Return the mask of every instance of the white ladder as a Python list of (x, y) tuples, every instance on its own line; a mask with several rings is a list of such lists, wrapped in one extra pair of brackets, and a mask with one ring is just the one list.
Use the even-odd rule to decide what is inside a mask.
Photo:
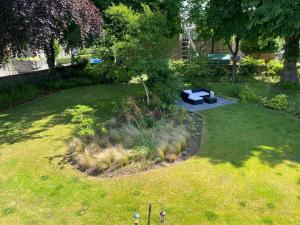
[(196, 45), (194, 43), (191, 33), (194, 28), (195, 27), (185, 27), (184, 30), (184, 34), (182, 36), (181, 52), (182, 52), (181, 56), (182, 60), (188, 60), (189, 58), (189, 54), (190, 46), (195, 53), (197, 57), (199, 54), (197, 50)]

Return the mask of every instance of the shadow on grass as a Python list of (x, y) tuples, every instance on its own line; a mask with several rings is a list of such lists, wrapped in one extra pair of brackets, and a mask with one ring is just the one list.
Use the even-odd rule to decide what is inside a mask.
[(262, 163), (267, 164), (272, 167), (282, 163), (285, 161), (290, 161), (289, 166), (299, 167), (293, 163), (300, 163), (300, 120), (288, 114), (248, 104), (238, 104), (214, 110), (210, 110), (202, 113), (204, 120), (204, 127), (202, 141), (202, 146), (198, 156), (208, 158), (213, 164), (230, 163), (236, 167), (242, 167), (246, 161), (253, 157), (257, 157)]
[(64, 91), (45, 97), (41, 98), (37, 100), (0, 113), (0, 144), (13, 144), (46, 137), (44, 132), (57, 125), (65, 125), (70, 124), (71, 118), (67, 111), (78, 105), (85, 105), (95, 109), (95, 115), (100, 120), (104, 121), (112, 117), (113, 110), (120, 102), (128, 97), (137, 93), (140, 87), (133, 85), (100, 85), (98, 86), (94, 86), (77, 88)]

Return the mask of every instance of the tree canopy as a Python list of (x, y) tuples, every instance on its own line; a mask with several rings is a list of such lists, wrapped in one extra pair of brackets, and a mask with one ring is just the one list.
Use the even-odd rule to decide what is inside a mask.
[[(249, 8), (248, 1), (240, 0), (226, 0), (222, 1), (216, 0), (190, 0), (189, 3), (191, 8), (190, 15), (190, 20), (197, 25), (198, 32), (205, 37), (211, 37), (217, 40), (223, 39), (228, 46), (231, 53), (232, 53), (233, 67), (232, 79), (234, 82), (236, 78), (237, 68), (237, 64), (240, 42), (248, 33), (249, 15)], [(232, 38), (234, 41), (234, 46), (232, 46)]]
[[(172, 31), (173, 33), (177, 33), (180, 29), (181, 28), (180, 23), (181, 25), (180, 16), (180, 12), (182, 0), (112, 0), (114, 1), (108, 0), (93, 0), (96, 6), (102, 10), (105, 10), (114, 4), (115, 5), (123, 4), (124, 5), (128, 7), (137, 12), (142, 12), (144, 11), (143, 4), (147, 5), (149, 6), (151, 10), (158, 10), (162, 12), (166, 15), (168, 26)], [(110, 23), (109, 18), (110, 17), (104, 16), (104, 18), (108, 24)]]
[[(105, 12), (106, 17), (110, 20), (110, 25), (106, 31), (107, 38), (112, 38), (111, 46), (108, 51), (113, 51), (114, 60), (114, 67), (116, 67), (118, 79), (130, 80), (132, 78), (138, 78), (139, 82), (143, 84), (147, 97), (147, 103), (150, 101), (148, 89), (149, 86), (151, 92), (154, 88), (157, 95), (163, 94), (165, 100), (169, 98), (171, 92), (161, 83), (163, 79), (164, 84), (175, 81), (174, 77), (170, 78), (168, 59), (170, 55), (170, 45), (172, 34), (173, 34), (172, 29), (168, 24), (167, 16), (159, 10), (153, 10), (147, 5), (143, 4), (143, 11), (134, 10), (123, 4), (110, 6)], [(159, 82), (164, 89), (165, 90), (160, 90), (156, 89)], [(147, 81), (143, 79), (146, 77), (143, 75), (147, 75)], [(156, 87), (153, 86), (155, 82)]]
[(251, 15), (251, 25), (252, 29), (257, 29), (260, 35), (273, 38), (280, 37), (284, 38), (285, 42), (285, 47), (284, 45), (285, 52), (284, 56), (285, 62), (284, 70), (281, 78), (283, 82), (295, 83), (299, 83), (299, 78), (297, 72), (297, 60), (299, 56), (300, 25), (300, 1), (290, 0), (251, 0), (253, 11)]
[(65, 36), (64, 35), (71, 24), (76, 24), (80, 31), (80, 39), (82, 40), (90, 36), (97, 36), (100, 34), (103, 24), (102, 18), (98, 9), (94, 6), (90, 0), (6, 0), (0, 2), (1, 13), (0, 16), (0, 32), (1, 36), (0, 51), (0, 60), (2, 60), (12, 52), (26, 48), (28, 45), (32, 49), (45, 49), (50, 57), (53, 52), (53, 43), (55, 39), (63, 40)]
[[(236, 61), (241, 40), (249, 41), (253, 44), (260, 44), (258, 40), (262, 40), (266, 43), (270, 43), (279, 37), (285, 40), (284, 50), (285, 48), (284, 60), (285, 66), (281, 77), (283, 82), (298, 83), (299, 79), (297, 72), (297, 60), (299, 56), (300, 22), (300, 1), (290, 0), (226, 0), (222, 1), (214, 0), (189, 0), (191, 10), (190, 15), (191, 21), (196, 24), (200, 35), (207, 38), (212, 37), (217, 40), (222, 39), (228, 43), (229, 49), (233, 56), (233, 80), (235, 79)], [(234, 40), (234, 46), (230, 46), (231, 40)], [(262, 47), (273, 47), (266, 45)]]

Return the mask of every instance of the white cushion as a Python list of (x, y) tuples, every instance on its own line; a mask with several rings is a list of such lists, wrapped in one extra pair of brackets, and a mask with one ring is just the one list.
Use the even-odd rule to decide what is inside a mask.
[(207, 92), (201, 91), (202, 92), (197, 92), (193, 94), (197, 94), (197, 95), (202, 97), (211, 95)]
[(192, 94), (192, 90), (188, 89), (190, 90), (184, 90), (183, 92), (187, 94)]
[(187, 98), (194, 101), (203, 100), (203, 98), (197, 95), (191, 94), (193, 95), (191, 95)]

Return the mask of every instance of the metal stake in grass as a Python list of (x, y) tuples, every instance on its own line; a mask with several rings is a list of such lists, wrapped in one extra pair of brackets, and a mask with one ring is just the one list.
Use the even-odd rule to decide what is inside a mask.
[(135, 213), (134, 215), (134, 219), (135, 219), (134, 225), (138, 225), (139, 223), (140, 216), (139, 213)]
[[(149, 203), (148, 210), (148, 214), (147, 225), (151, 225), (151, 219), (152, 205), (153, 207), (152, 203)], [(161, 221), (159, 221), (163, 224), (165, 224), (166, 220), (166, 212), (162, 207), (162, 211), (160, 213), (160, 217)], [(140, 214), (136, 212), (134, 215), (135, 222), (134, 225), (139, 225)]]
[(165, 224), (166, 220), (165, 216), (166, 218), (166, 211), (164, 210), (163, 209), (160, 213), (161, 219), (161, 223), (164, 224)]
[(151, 213), (152, 207), (152, 203), (149, 204), (148, 213), (148, 223), (146, 224), (150, 225), (151, 221)]

